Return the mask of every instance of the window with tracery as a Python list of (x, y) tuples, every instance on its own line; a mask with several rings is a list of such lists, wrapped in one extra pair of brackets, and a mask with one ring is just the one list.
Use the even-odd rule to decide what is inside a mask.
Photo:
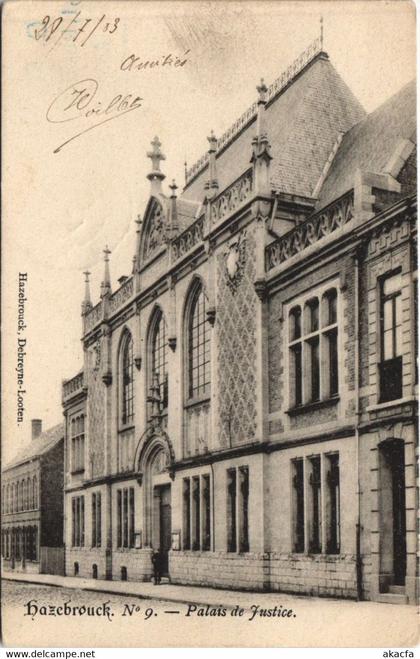
[(123, 424), (129, 424), (133, 422), (134, 418), (134, 397), (133, 364), (133, 342), (131, 336), (127, 334), (122, 350), (121, 388), (122, 390), (122, 401), (121, 420)]
[(194, 292), (190, 308), (188, 323), (188, 388), (189, 398), (194, 398), (208, 394), (210, 391), (210, 328), (206, 314), (206, 302), (204, 292), (200, 285)]

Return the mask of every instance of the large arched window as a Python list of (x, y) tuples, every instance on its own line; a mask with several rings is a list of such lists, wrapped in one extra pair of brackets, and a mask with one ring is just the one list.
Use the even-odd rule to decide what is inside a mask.
[(151, 339), (151, 368), (149, 376), (150, 385), (153, 384), (153, 377), (157, 375), (159, 386), (159, 390), (161, 406), (164, 411), (168, 405), (168, 384), (167, 361), (167, 341), (166, 324), (165, 319), (161, 311), (157, 311), (151, 330), (152, 334)]
[(206, 302), (204, 292), (201, 285), (197, 285), (193, 291), (188, 313), (187, 363), (188, 383), (188, 396), (190, 399), (200, 397), (209, 394), (210, 388), (210, 329), (206, 314)]
[(134, 417), (134, 406), (133, 355), (133, 342), (130, 334), (127, 333), (122, 345), (121, 372), (121, 420), (124, 425), (133, 423)]

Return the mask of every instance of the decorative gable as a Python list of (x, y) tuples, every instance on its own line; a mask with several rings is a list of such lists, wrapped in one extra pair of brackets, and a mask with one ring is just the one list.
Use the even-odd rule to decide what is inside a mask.
[(167, 237), (167, 226), (166, 209), (159, 199), (152, 197), (149, 203), (146, 211), (140, 253), (141, 251), (141, 264), (153, 257), (160, 249), (166, 245)]

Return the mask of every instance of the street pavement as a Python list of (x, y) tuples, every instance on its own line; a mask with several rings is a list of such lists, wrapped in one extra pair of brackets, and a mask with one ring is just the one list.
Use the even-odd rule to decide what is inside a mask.
[[(34, 575), (3, 572), (2, 613), (4, 641), (8, 647), (273, 647), (414, 647), (418, 640), (417, 607), (298, 596), (275, 593), (257, 593), (165, 584), (107, 581), (50, 575)], [(70, 616), (62, 612), (67, 601), (67, 609), (77, 607)]]

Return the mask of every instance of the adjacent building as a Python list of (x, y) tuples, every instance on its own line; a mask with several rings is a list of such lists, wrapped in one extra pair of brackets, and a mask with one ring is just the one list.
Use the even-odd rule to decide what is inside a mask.
[(160, 548), (165, 572), (172, 582), (392, 601), (416, 601), (416, 480), (417, 366), (416, 163), (415, 84), (409, 84), (369, 116), (338, 74), (318, 40), (268, 88), (261, 80), (256, 101), (219, 140), (211, 132), (208, 151), (186, 174), (185, 186), (179, 195), (175, 181), (164, 191), (161, 143), (155, 137), (150, 153), (150, 197), (142, 219), (138, 219), (130, 274), (111, 287), (108, 248), (99, 301), (92, 306), (88, 272), (82, 310), (84, 370), (63, 385), (65, 429), (65, 537), (67, 574), (111, 579), (150, 580), (152, 550)]
[(32, 439), (30, 445), (22, 449), (11, 462), (2, 469), (2, 493), (1, 516), (2, 520), (1, 541), (3, 568), (6, 572), (11, 570), (26, 572), (64, 574), (63, 517), (63, 487), (64, 427), (61, 423), (42, 433), (42, 421), (35, 418), (32, 422)]

